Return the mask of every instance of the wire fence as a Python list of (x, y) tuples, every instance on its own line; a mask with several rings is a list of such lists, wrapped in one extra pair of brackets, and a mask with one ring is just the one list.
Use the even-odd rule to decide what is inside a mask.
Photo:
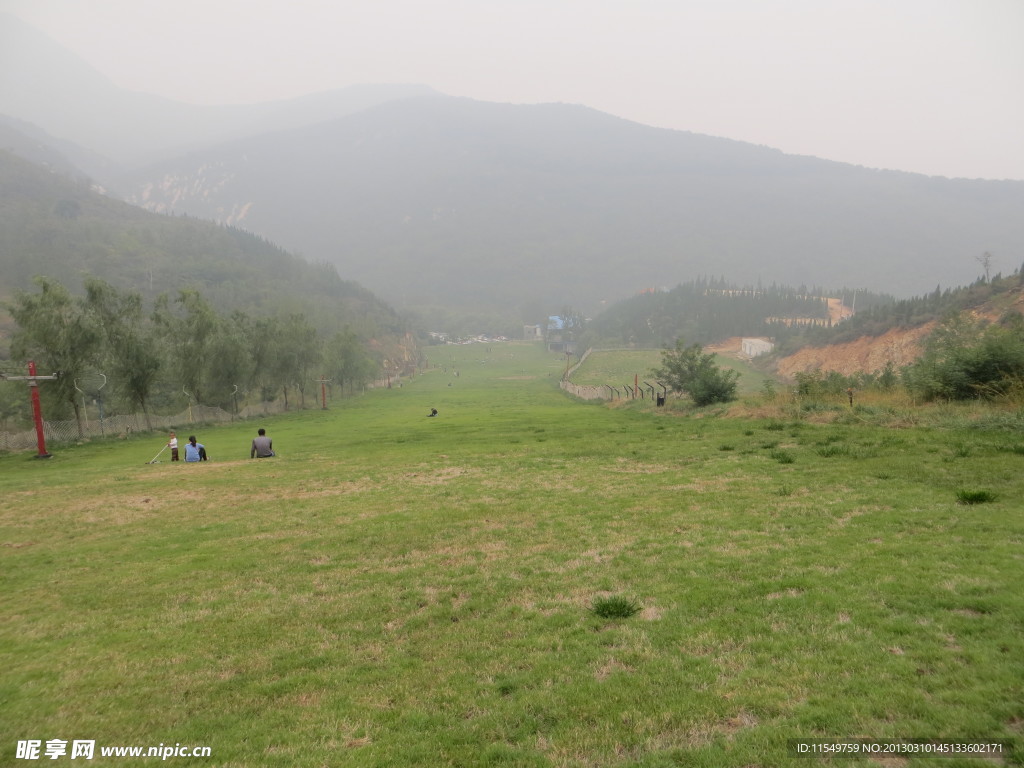
[[(43, 433), (47, 443), (73, 443), (91, 439), (107, 437), (130, 438), (133, 434), (176, 429), (186, 429), (189, 425), (218, 423), (252, 419), (285, 411), (283, 403), (270, 402), (244, 407), (235, 415), (220, 408), (207, 406), (193, 406), (177, 414), (167, 415), (141, 414), (115, 415), (100, 419), (83, 419), (80, 425), (76, 420), (43, 421)], [(14, 452), (36, 448), (38, 437), (35, 429), (16, 432), (0, 431), (0, 451)]]
[[(659, 383), (656, 387), (645, 381), (643, 387), (638, 384), (633, 386), (591, 385), (577, 385), (570, 380), (572, 375), (581, 367), (594, 349), (589, 348), (574, 366), (568, 370), (559, 383), (561, 389), (583, 400), (645, 399), (649, 396), (659, 407), (665, 405), (667, 393), (665, 386)], [(661, 392), (656, 391), (660, 388)]]
[[(194, 424), (208, 424), (249, 420), (301, 409), (293, 403), (286, 408), (282, 399), (269, 402), (247, 405), (234, 414), (217, 407), (194, 405), (179, 413), (171, 415), (137, 414), (108, 416), (102, 419), (90, 418), (87, 410), (80, 424), (77, 420), (43, 420), (44, 438), (48, 444), (75, 443), (97, 438), (109, 437), (127, 439), (137, 433), (142, 434), (156, 431), (183, 430)], [(0, 452), (26, 451), (37, 447), (39, 438), (33, 428), (21, 431), (0, 431)], [(390, 377), (373, 381), (363, 385), (364, 389), (401, 387), (403, 377), (397, 373)]]

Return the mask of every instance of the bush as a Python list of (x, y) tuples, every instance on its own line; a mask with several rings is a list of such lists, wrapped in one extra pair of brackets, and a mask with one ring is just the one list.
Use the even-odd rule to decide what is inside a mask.
[(958, 504), (969, 505), (994, 502), (996, 498), (995, 494), (986, 490), (958, 490), (957, 495)]
[(928, 339), (923, 356), (904, 371), (904, 380), (910, 390), (927, 400), (946, 399), (959, 400), (976, 398), (993, 399), (1004, 397), (1017, 388), (1024, 377), (1024, 318), (1018, 315), (1006, 318), (1001, 324), (988, 324), (959, 314), (947, 319)]
[(592, 606), (591, 611), (598, 616), (602, 618), (628, 618), (636, 614), (641, 610), (639, 604), (634, 600), (621, 596), (611, 596), (609, 597), (600, 597), (595, 599)]
[(663, 367), (651, 371), (654, 377), (675, 391), (687, 393), (698, 407), (736, 400), (739, 372), (722, 369), (714, 364), (714, 354), (704, 353), (701, 345), (695, 344), (686, 348), (680, 338), (673, 349), (666, 349), (662, 351)]

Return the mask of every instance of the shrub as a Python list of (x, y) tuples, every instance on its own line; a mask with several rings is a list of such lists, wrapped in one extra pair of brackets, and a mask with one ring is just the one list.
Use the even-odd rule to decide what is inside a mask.
[(674, 391), (687, 393), (693, 400), (696, 405), (700, 407), (717, 403), (729, 402), (736, 399), (739, 373), (735, 371), (722, 369), (714, 364), (714, 354), (704, 353), (699, 343), (686, 347), (680, 338), (673, 349), (665, 349), (662, 353), (663, 366), (652, 371), (652, 375), (659, 381), (663, 381)]
[(789, 464), (794, 463), (795, 459), (792, 454), (784, 450), (778, 449), (771, 451), (770, 456), (781, 464)]
[(1024, 318), (1018, 315), (1006, 318), (1001, 324), (987, 325), (983, 322), (958, 314), (950, 317), (934, 331), (926, 343), (924, 353), (919, 360), (905, 370), (904, 379), (910, 390), (927, 400), (946, 399), (962, 400), (975, 398), (998, 399), (1015, 390), (1024, 376)]
[(970, 505), (993, 502), (996, 498), (995, 494), (986, 490), (968, 490), (962, 489), (956, 492), (958, 503), (966, 505)]
[(830, 444), (819, 447), (816, 452), (820, 456), (826, 458), (841, 456), (850, 456), (850, 450), (848, 446), (844, 445)]
[(602, 618), (628, 618), (638, 613), (641, 609), (638, 603), (634, 600), (621, 596), (610, 596), (608, 597), (599, 597), (595, 599), (592, 605), (591, 610), (594, 614)]

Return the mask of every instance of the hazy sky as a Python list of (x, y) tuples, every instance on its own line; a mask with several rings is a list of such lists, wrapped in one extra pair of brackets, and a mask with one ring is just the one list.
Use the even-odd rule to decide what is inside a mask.
[(82, 57), (120, 86), (194, 103), (246, 103), (281, 98), (363, 83), (423, 83), (449, 95), (513, 103), (565, 102), (582, 104), (645, 124), (721, 136), (844, 162), (944, 176), (1024, 179), (1024, 0), (368, 0), (0, 0), (0, 9), (23, 19)]

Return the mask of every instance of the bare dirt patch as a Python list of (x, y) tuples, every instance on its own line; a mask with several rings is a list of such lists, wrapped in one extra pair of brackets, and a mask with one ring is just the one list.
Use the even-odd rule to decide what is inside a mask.
[(844, 375), (850, 375), (861, 372), (874, 372), (883, 370), (890, 362), (897, 368), (910, 364), (921, 355), (923, 347), (923, 341), (935, 327), (934, 322), (909, 330), (892, 330), (878, 337), (863, 337), (854, 341), (825, 347), (807, 347), (779, 361), (777, 371), (782, 377), (791, 378), (797, 373), (819, 369), (826, 372), (835, 371)]

